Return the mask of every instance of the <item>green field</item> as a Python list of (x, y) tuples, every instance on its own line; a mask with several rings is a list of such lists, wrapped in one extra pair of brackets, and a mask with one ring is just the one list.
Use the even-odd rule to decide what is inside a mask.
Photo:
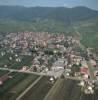
[(98, 43), (98, 16), (97, 18), (91, 19), (86, 20), (74, 23), (73, 25), (80, 34), (81, 38), (81, 42), (87, 47), (91, 47), (95, 49), (96, 50), (98, 50), (98, 45), (97, 47)]
[(53, 32), (66, 32), (66, 27), (65, 29), (66, 24), (59, 21), (51, 20), (45, 20), (41, 21), (41, 20), (35, 22), (31, 21), (22, 21), (14, 20), (4, 19), (0, 19), (0, 32), (4, 34), (4, 33), (9, 32), (21, 32), (28, 31), (41, 32), (45, 31), (48, 32), (46, 31)]

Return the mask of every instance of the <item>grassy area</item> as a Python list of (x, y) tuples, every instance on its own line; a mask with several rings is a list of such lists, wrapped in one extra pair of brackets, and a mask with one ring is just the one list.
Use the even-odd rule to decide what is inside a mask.
[(98, 50), (98, 45), (97, 47), (98, 43), (98, 18), (93, 18), (95, 19), (90, 19), (83, 21), (78, 22), (73, 24), (74, 27), (76, 27), (77, 31), (81, 32), (80, 33), (81, 38), (82, 36), (81, 42), (87, 47), (92, 47), (96, 50)]
[[(6, 66), (7, 64), (8, 68), (19, 69), (23, 67), (24, 66), (30, 66), (32, 63), (32, 56), (20, 56), (21, 60), (21, 62), (16, 62), (16, 58), (15, 58), (14, 54), (7, 54), (3, 56), (0, 56), (0, 67), (4, 67), (5, 64)], [(9, 60), (9, 56), (10, 57), (14, 58), (11, 60)]]
[(0, 31), (2, 34), (2, 31), (4, 35), (5, 32), (17, 32), (21, 31), (19, 32), (28, 31), (32, 31), (39, 32), (37, 31), (41, 32), (42, 31), (43, 32), (44, 31), (48, 32), (46, 31), (53, 32), (66, 32), (66, 30), (65, 25), (66, 27), (65, 23), (59, 22), (61, 21), (49, 20), (42, 20), (44, 21), (39, 20), (34, 22), (35, 21), (20, 21), (16, 20), (4, 19), (0, 19)]
[(17, 63), (16, 62), (11, 65), (11, 68), (18, 69), (22, 68), (24, 66), (31, 66), (32, 64), (32, 56), (22, 56), (22, 61)]

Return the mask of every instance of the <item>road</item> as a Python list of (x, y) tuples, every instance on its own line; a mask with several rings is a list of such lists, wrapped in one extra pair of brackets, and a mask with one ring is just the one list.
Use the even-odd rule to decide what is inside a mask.
[(97, 69), (93, 68), (93, 67), (90, 63), (90, 61), (87, 61), (89, 71), (91, 80), (95, 80), (96, 78), (94, 76), (94, 71)]
[[(97, 69), (93, 68), (93, 67), (90, 62), (90, 58), (88, 62), (87, 60), (86, 62), (88, 66), (88, 69), (91, 80), (95, 80), (94, 73), (94, 71)], [(85, 50), (85, 47), (80, 43), (81, 48), (84, 50)]]
[(0, 70), (8, 71), (13, 72), (25, 73), (30, 74), (38, 75), (45, 76), (51, 76), (56, 77), (56, 78), (61, 76), (63, 72), (63, 70), (55, 71), (42, 72), (39, 73), (37, 72), (26, 71), (13, 69), (7, 68), (0, 68)]
[[(53, 67), (58, 70), (53, 70), (49, 71), (45, 72), (47, 71), (43, 72), (44, 71), (37, 73), (39, 72), (34, 72), (27, 70), (26, 71), (14, 69), (8, 68), (0, 68), (0, 70), (3, 70), (13, 72), (25, 73), (37, 75), (48, 76), (52, 76), (56, 78), (61, 76), (62, 75), (64, 70), (62, 69), (57, 69), (59, 66), (63, 68), (64, 68), (64, 64), (62, 59), (60, 59), (54, 63), (52, 67), (53, 69)], [(58, 65), (58, 66), (57, 67), (57, 65)]]
[[(93, 67), (90, 62), (90, 58), (88, 62), (87, 60), (88, 69), (90, 77), (90, 78), (92, 81), (95, 80), (94, 73), (94, 71), (97, 69), (93, 68)], [(82, 50), (86, 50), (85, 46), (79, 41), (79, 46), (80, 46)], [(78, 35), (82, 34), (73, 26), (74, 29), (77, 35)]]
[[(54, 72), (54, 73), (50, 71), (46, 73), (42, 73), (32, 72), (24, 71), (13, 69), (4, 68), (0, 68), (0, 70), (6, 70), (12, 72), (26, 73), (31, 74), (44, 76), (48, 76), (53, 77), (51, 76), (58, 78), (56, 77), (60, 77), (63, 72), (63, 71), (62, 69), (60, 73), (60, 71), (58, 72)], [(65, 75), (63, 76), (67, 79), (75, 80), (79, 80), (80, 81), (84, 79), (82, 78), (77, 77), (65, 76)]]

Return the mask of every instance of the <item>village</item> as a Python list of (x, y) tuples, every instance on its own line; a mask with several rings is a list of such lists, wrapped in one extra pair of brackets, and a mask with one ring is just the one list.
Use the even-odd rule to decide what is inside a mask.
[(25, 73), (38, 75), (49, 76), (50, 78), (49, 80), (53, 83), (54, 83), (56, 79), (61, 77), (62, 78), (68, 79), (77, 80), (79, 81), (78, 85), (82, 87), (84, 92), (88, 94), (93, 94), (95, 90), (94, 88), (98, 85), (98, 66), (96, 56), (91, 52), (90, 48), (86, 48), (85, 50), (80, 46), (80, 42), (79, 39), (78, 39), (73, 36), (65, 36), (64, 33), (57, 33), (39, 32), (21, 32), (17, 33), (11, 33), (7, 35), (6, 36), (1, 42), (0, 40), (0, 59), (3, 59), (3, 61), (4, 62), (0, 63), (0, 71), (8, 71), (7, 73), (0, 77), (0, 85), (3, 85), (9, 78), (13, 79), (14, 74), (10, 75), (10, 74), (14, 72), (21, 73)]

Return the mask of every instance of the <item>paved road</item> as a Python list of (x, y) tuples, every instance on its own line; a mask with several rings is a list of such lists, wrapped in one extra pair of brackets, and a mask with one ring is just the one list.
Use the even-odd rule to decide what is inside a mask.
[(64, 70), (60, 70), (55, 72), (54, 71), (42, 72), (38, 73), (38, 72), (24, 71), (15, 69), (5, 68), (0, 68), (0, 70), (4, 70), (8, 71), (13, 72), (25, 73), (37, 75), (48, 76), (60, 77), (62, 75), (63, 71)]
[[(13, 72), (25, 73), (37, 75), (48, 76), (52, 76), (56, 78), (61, 76), (62, 75), (64, 70), (62, 69), (58, 69), (57, 71), (55, 70), (50, 71), (46, 72), (43, 72), (43, 71), (39, 73), (37, 72), (32, 72), (28, 70), (25, 71), (21, 70), (14, 69), (8, 68), (0, 68), (0, 70), (4, 70), (8, 71)], [(56, 64), (57, 65), (58, 65), (63, 68), (64, 67), (64, 63), (59, 61), (63, 61), (64, 60), (60, 59), (59, 60), (55, 62), (54, 66), (51, 66), (57, 68)]]
[[(6, 70), (12, 72), (26, 73), (31, 74), (45, 76), (49, 76), (60, 77), (63, 72), (63, 70), (61, 70), (58, 72), (54, 72), (54, 73), (50, 71), (46, 73), (40, 73), (34, 72), (30, 72), (26, 71), (28, 72), (19, 70), (5, 68), (0, 68), (0, 70)], [(67, 76), (64, 75), (65, 78), (67, 79), (76, 80), (80, 80), (80, 81), (84, 79), (82, 78), (75, 77)]]

